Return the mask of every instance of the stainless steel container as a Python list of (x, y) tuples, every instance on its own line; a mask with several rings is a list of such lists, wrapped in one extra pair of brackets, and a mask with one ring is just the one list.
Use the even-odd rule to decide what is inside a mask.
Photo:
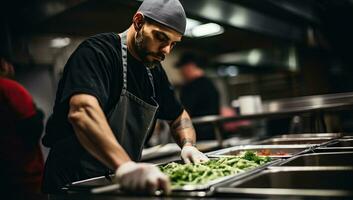
[(339, 139), (332, 142), (324, 146), (319, 147), (314, 150), (314, 152), (320, 153), (329, 152), (338, 152), (353, 151), (353, 140), (352, 138), (348, 139), (349, 138), (345, 139)]
[(319, 147), (312, 150), (312, 151), (316, 153), (321, 153), (336, 152), (342, 152), (353, 151), (353, 147)]
[(344, 135), (341, 133), (305, 133), (301, 134), (287, 134), (279, 135), (272, 138), (328, 138), (333, 139), (342, 137)]
[[(186, 185), (181, 187), (173, 188), (173, 191), (190, 191), (207, 190), (211, 188), (212, 186), (227, 182), (232, 181), (238, 180), (250, 175), (253, 174), (257, 173), (270, 166), (275, 165), (276, 165), (282, 161), (280, 159), (276, 159), (272, 161), (258, 167), (246, 170), (243, 172), (219, 178), (208, 182), (203, 184), (193, 185)], [(214, 156), (214, 158), (210, 157), (212, 159), (216, 159)]]
[(353, 147), (353, 139), (338, 139), (338, 140), (332, 143), (327, 145), (327, 147)]
[(309, 144), (313, 146), (323, 145), (331, 141), (333, 139), (329, 137), (314, 137), (302, 138), (298, 137), (300, 138), (272, 138), (258, 142), (257, 144), (268, 145), (284, 145), (303, 144)]
[[(75, 182), (67, 186), (64, 190), (75, 191), (83, 191), (87, 193), (110, 193), (119, 194), (124, 193), (120, 189), (119, 184), (112, 182), (113, 176), (106, 177), (102, 176), (94, 178)], [(173, 188), (173, 192), (181, 192), (204, 191), (209, 189), (213, 186), (222, 183), (226, 183), (226, 182), (238, 180), (250, 175), (261, 171), (269, 166), (274, 165), (280, 162), (280, 160), (274, 160), (264, 165), (244, 171), (244, 172), (223, 177), (210, 181), (204, 184), (194, 185), (187, 185), (177, 188)], [(208, 192), (204, 193), (197, 193), (189, 194), (186, 196), (202, 196), (202, 194), (208, 194)], [(160, 191), (157, 191), (156, 195), (160, 195)]]
[(289, 159), (288, 159), (279, 165), (284, 166), (353, 166), (353, 151), (349, 152), (341, 152), (319, 153), (314, 153), (296, 156)]
[(215, 189), (217, 195), (245, 196), (260, 196), (264, 197), (281, 196), (296, 196), (329, 197), (353, 197), (353, 167), (270, 167), (270, 168), (261, 172), (235, 182), (226, 186), (222, 186)]
[(274, 158), (284, 158), (291, 157), (298, 154), (306, 152), (310, 150), (311, 145), (247, 145), (243, 146), (236, 146), (215, 151), (206, 154), (210, 157), (216, 157), (231, 156), (235, 156), (240, 154), (244, 151), (253, 151), (257, 153), (259, 154), (257, 155), (265, 155)]

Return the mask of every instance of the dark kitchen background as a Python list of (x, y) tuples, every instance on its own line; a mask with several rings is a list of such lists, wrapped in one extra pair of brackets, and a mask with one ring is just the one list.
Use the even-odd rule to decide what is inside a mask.
[[(182, 81), (178, 72), (173, 65), (183, 52), (191, 51), (208, 58), (209, 63), (205, 68), (207, 76), (211, 78), (221, 93), (221, 105), (231, 107), (233, 100), (245, 95), (260, 95), (262, 101), (302, 96), (353, 91), (353, 61), (352, 57), (353, 31), (353, 0), (347, 0), (191, 0), (181, 0), (188, 17), (188, 31), (183, 40), (167, 58), (163, 64), (170, 80), (177, 90)], [(1, 3), (0, 44), (1, 52), (12, 59), (16, 72), (16, 79), (28, 89), (33, 96), (36, 103), (45, 113), (46, 118), (50, 115), (53, 106), (57, 84), (66, 61), (75, 48), (87, 37), (103, 32), (121, 32), (129, 26), (133, 15), (141, 1), (124, 0), (4, 0)], [(327, 118), (333, 122), (332, 131), (353, 131), (353, 123), (351, 111), (344, 111)], [(288, 123), (283, 127), (278, 126), (272, 129), (269, 121), (266, 134), (285, 133), (288, 129)]]

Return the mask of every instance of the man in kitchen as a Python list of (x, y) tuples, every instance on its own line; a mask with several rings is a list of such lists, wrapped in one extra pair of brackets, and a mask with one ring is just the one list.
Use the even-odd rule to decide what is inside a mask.
[[(202, 68), (206, 66), (206, 63), (204, 58), (191, 52), (187, 52), (181, 56), (179, 60), (176, 64), (176, 68), (180, 70), (184, 83), (180, 90), (180, 98), (181, 102), (191, 117), (198, 117), (210, 115), (220, 115), (220, 98), (219, 93), (217, 89), (210, 78), (206, 77), (204, 70)], [(202, 124), (194, 127), (198, 135), (197, 136), (198, 140), (212, 140), (216, 139), (215, 137), (214, 128), (212, 124)]]
[(153, 192), (160, 189), (166, 192), (170, 191), (170, 181), (156, 166), (146, 163), (138, 163), (144, 143), (153, 129), (157, 118), (169, 121), (173, 136), (181, 148), (181, 157), (186, 163), (208, 161), (207, 157), (194, 147), (196, 141), (195, 132), (188, 114), (174, 96), (174, 92), (160, 63), (172, 49), (176, 43), (180, 42), (186, 26), (186, 16), (183, 8), (178, 0), (144, 0), (132, 20), (132, 24), (124, 33), (104, 33), (93, 36), (84, 41), (71, 56), (65, 66), (63, 76), (59, 83), (53, 113), (47, 123), (46, 134), (43, 139), (43, 144), (51, 149), (45, 167), (43, 190), (49, 193), (59, 192), (60, 188), (71, 182), (115, 172), (115, 178), (125, 190), (136, 191)]

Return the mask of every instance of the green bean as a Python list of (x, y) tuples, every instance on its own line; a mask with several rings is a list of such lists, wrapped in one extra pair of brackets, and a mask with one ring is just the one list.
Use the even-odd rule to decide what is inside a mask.
[(270, 161), (270, 157), (257, 156), (254, 152), (248, 151), (241, 156), (238, 156), (227, 158), (212, 159), (207, 162), (195, 164), (180, 164), (173, 162), (166, 165), (160, 167), (161, 171), (169, 176), (173, 187), (180, 187), (186, 185), (190, 185), (203, 184), (215, 179), (239, 173), (249, 169), (257, 167), (266, 163)]

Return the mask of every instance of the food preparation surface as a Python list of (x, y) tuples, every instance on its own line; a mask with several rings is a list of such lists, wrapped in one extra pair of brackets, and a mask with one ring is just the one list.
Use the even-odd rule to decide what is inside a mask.
[[(352, 149), (352, 138), (335, 139), (334, 135), (320, 134), (316, 135), (307, 134), (299, 139), (291, 135), (272, 138), (262, 141), (296, 141), (292, 144), (278, 145), (251, 145), (237, 146), (206, 153), (212, 160), (202, 164), (182, 164), (178, 162), (162, 164), (160, 169), (170, 176), (173, 186), (173, 191), (170, 198), (194, 198), (200, 197), (214, 199), (218, 199), (229, 196), (233, 199), (240, 198), (255, 198), (290, 197), (299, 198), (306, 197), (310, 198), (315, 197), (323, 198), (332, 197), (353, 197), (353, 151), (345, 152), (343, 150)], [(82, 187), (73, 187), (66, 191), (73, 193), (86, 194), (101, 188), (116, 186), (109, 178), (99, 177), (92, 180), (78, 182), (75, 186), (83, 185), (87, 192), (83, 192)], [(137, 193), (131, 194), (116, 189), (106, 191), (102, 194), (90, 196), (94, 198), (100, 196), (116, 198), (120, 197), (128, 199), (136, 197)], [(264, 157), (260, 155), (264, 155), (276, 160), (266, 163), (269, 160), (257, 160)], [(70, 199), (71, 195), (62, 195), (63, 199)], [(162, 191), (156, 191), (155, 196), (163, 195)], [(310, 143), (300, 143), (303, 141), (310, 141)]]

